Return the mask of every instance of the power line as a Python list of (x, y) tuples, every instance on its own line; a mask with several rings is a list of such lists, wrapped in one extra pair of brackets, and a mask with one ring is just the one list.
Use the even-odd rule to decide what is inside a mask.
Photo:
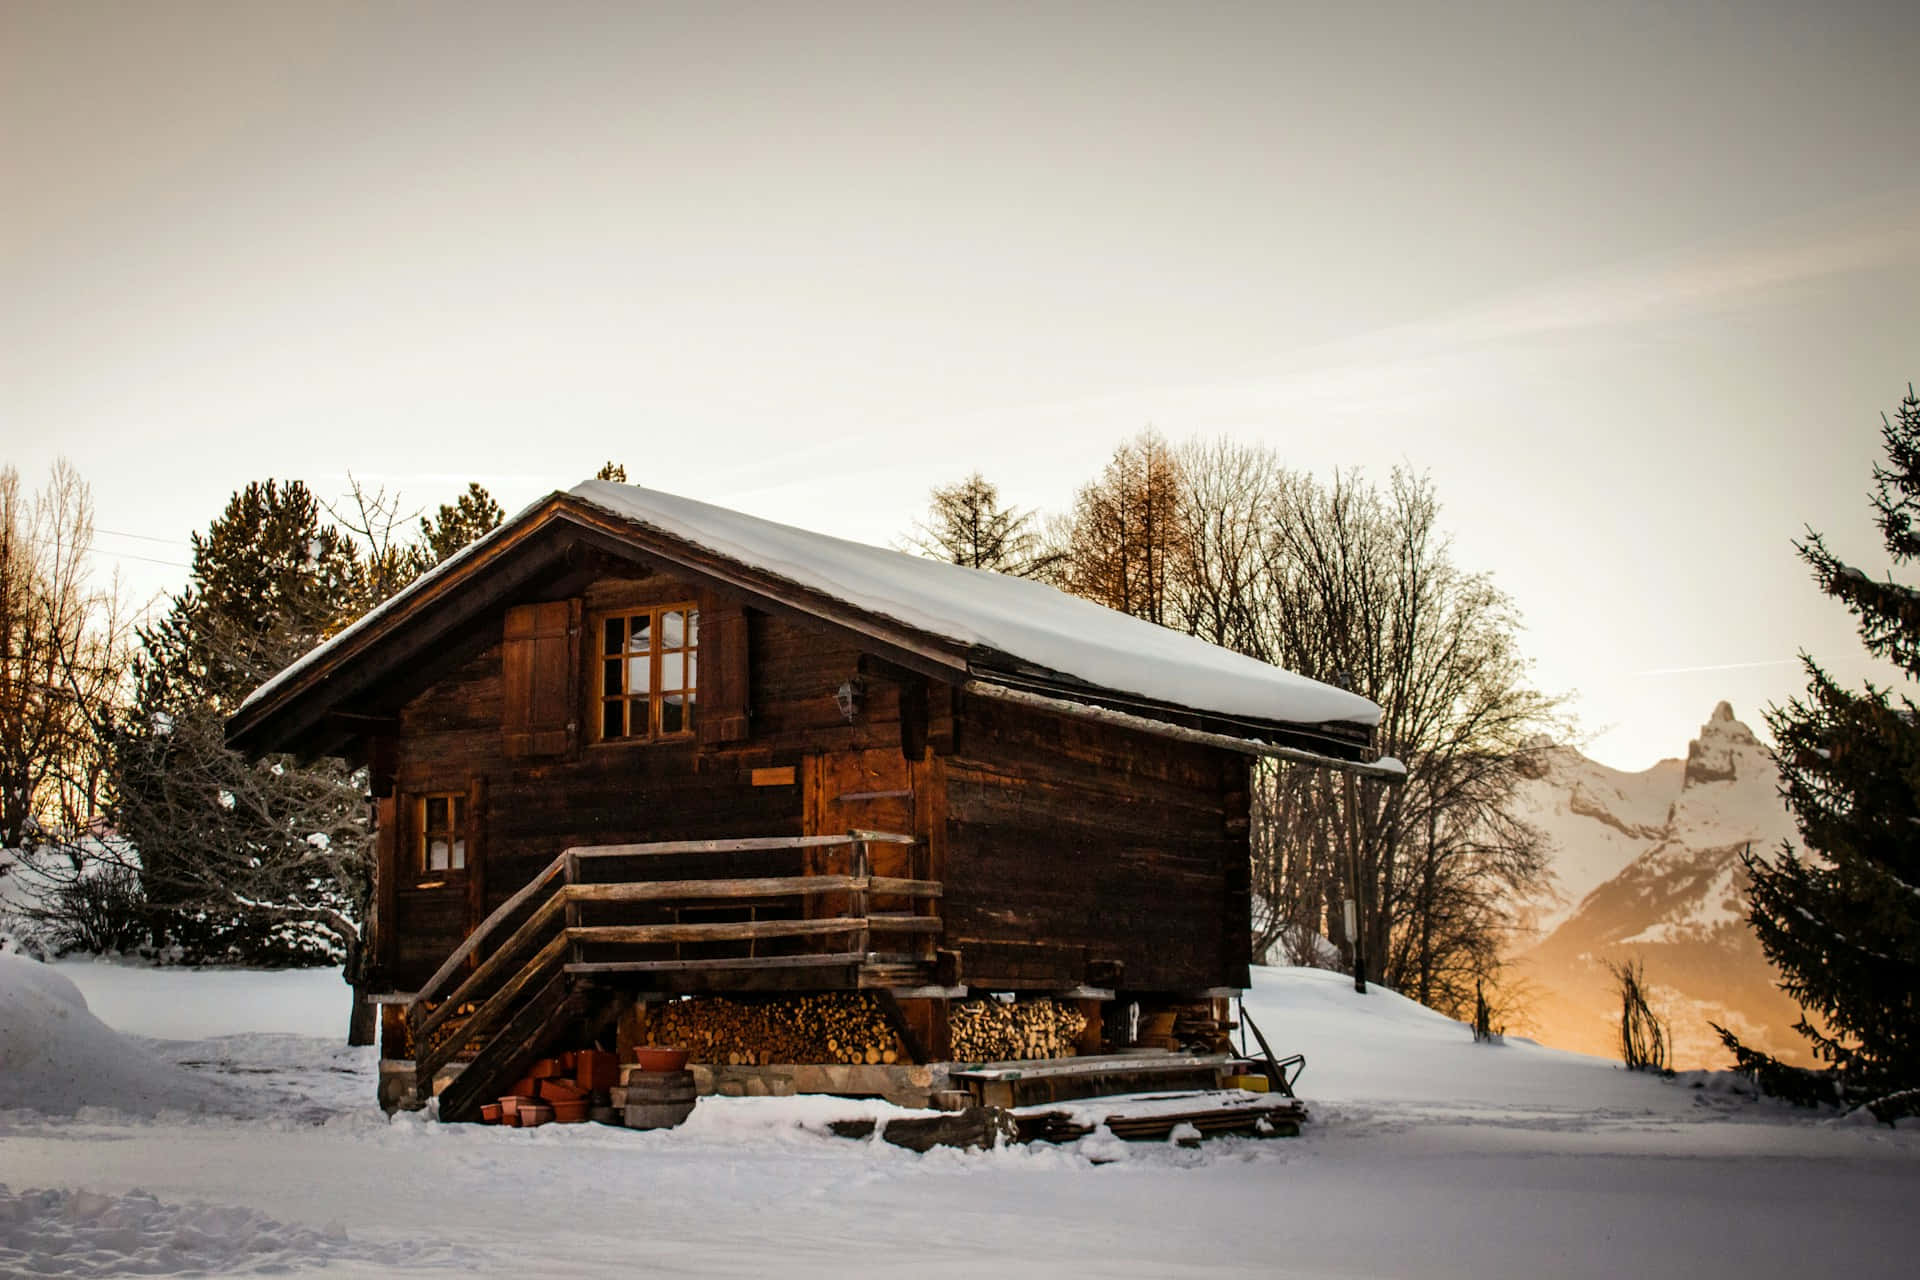
[(103, 528), (96, 525), (93, 532), (177, 546), (187, 546), (192, 544), (184, 540), (126, 532)]
[(136, 560), (154, 564), (186, 569), (192, 569), (191, 565), (185, 563), (166, 560), (96, 547), (91, 547), (87, 550), (91, 554), (109, 555), (119, 558)]

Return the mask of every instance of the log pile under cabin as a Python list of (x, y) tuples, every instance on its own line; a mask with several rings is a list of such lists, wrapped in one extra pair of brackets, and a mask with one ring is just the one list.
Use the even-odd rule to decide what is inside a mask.
[[(730, 1066), (832, 1063), (878, 1065), (910, 1061), (910, 1056), (877, 997), (870, 993), (817, 993), (759, 1000), (703, 997), (657, 1003), (648, 1008), (642, 1033), (648, 1044), (687, 1048), (693, 1062)], [(955, 1003), (948, 1014), (954, 1059), (974, 1062), (1057, 1058), (1073, 1055), (1088, 1023), (1084, 1014), (1069, 1004), (1042, 997), (1009, 1004), (986, 998)]]
[(956, 1061), (976, 1062), (1058, 1058), (1074, 1054), (1088, 1021), (1079, 1010), (1048, 998), (1009, 1003), (986, 999), (953, 1004), (949, 1017), (953, 1056)]
[(898, 1038), (873, 995), (865, 993), (827, 992), (764, 1000), (739, 1000), (722, 997), (705, 997), (660, 1003), (649, 1008), (645, 1031), (648, 1044), (689, 1049), (691, 1061), (714, 1065), (767, 1065), (773, 1063), (893, 1064), (903, 1058)]

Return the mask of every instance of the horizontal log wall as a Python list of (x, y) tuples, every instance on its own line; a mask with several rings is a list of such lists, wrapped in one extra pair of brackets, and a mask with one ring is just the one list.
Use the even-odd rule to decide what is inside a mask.
[[(859, 673), (859, 649), (827, 628), (749, 611), (751, 732), (745, 741), (704, 748), (692, 741), (589, 744), (561, 758), (508, 759), (500, 729), (504, 703), (501, 646), (495, 643), (404, 707), (400, 717), (396, 784), (403, 797), (466, 790), (476, 777), (487, 781), (477, 849), (483, 862), (484, 911), (500, 905), (567, 846), (803, 833), (804, 807), (798, 767), (789, 785), (753, 786), (753, 769), (798, 764), (805, 753), (899, 744), (899, 693), (891, 682), (869, 678), (860, 714), (850, 726), (834, 704), (835, 690)], [(428, 976), (461, 940), (471, 922), (466, 883), (456, 879), (439, 889), (415, 888), (412, 805), (400, 813), (393, 986), (404, 990)], [(644, 586), (599, 584), (589, 591), (588, 611), (608, 597), (624, 603), (695, 598), (699, 589), (685, 583), (647, 579)]]
[(1248, 841), (1245, 823), (1246, 762), (1226, 752), (974, 699), (962, 703), (955, 756), (947, 761), (946, 946), (961, 950), (965, 982), (977, 989), (1071, 987), (1088, 981), (1088, 962), (1120, 962), (1120, 988), (1135, 990), (1190, 990), (1247, 984)]

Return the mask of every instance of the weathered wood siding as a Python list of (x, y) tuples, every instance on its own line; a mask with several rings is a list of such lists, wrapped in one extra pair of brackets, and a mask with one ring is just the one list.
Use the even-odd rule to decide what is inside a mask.
[[(946, 884), (944, 948), (959, 950), (964, 981), (978, 989), (1061, 989), (1097, 978), (1126, 990), (1174, 991), (1246, 985), (1248, 933), (1247, 767), (1233, 754), (976, 699), (957, 703), (950, 689), (863, 659), (857, 639), (826, 624), (748, 608), (744, 620), (702, 636), (702, 670), (714, 665), (723, 635), (746, 636), (749, 649), (745, 736), (733, 741), (588, 742), (586, 733), (559, 755), (509, 755), (503, 647), (497, 639), (403, 707), (394, 751), (397, 831), (379, 902), (394, 924), (383, 945), (386, 979), (407, 990), (430, 974), (475, 924), (569, 846), (804, 833), (852, 824), (909, 826), (929, 840), (924, 862), (880, 869), (933, 876)], [(418, 796), (439, 791), (471, 796), (470, 874), (427, 889), (414, 868)], [(596, 608), (703, 598), (695, 583), (650, 578), (595, 583), (583, 602), (588, 628)], [(835, 704), (835, 692), (857, 678), (864, 697), (851, 725)], [(792, 784), (755, 787), (753, 770), (793, 766)]]
[[(800, 764), (806, 753), (899, 744), (899, 691), (889, 682), (871, 679), (857, 724), (849, 725), (833, 703), (838, 686), (859, 673), (859, 650), (826, 627), (748, 610), (751, 725), (745, 740), (703, 747), (695, 740), (581, 745), (565, 756), (535, 759), (509, 758), (502, 729), (506, 706), (501, 643), (493, 643), (444, 679), (407, 703), (401, 713), (397, 749), (398, 826), (390, 980), (401, 990), (425, 978), (462, 939), (476, 917), (500, 905), (567, 846), (667, 840), (802, 834), (805, 813)], [(484, 890), (479, 904), (469, 904), (467, 882), (455, 878), (443, 888), (421, 889), (414, 868), (414, 796), (468, 790), (476, 778), (485, 780), (483, 810), (472, 817)], [(648, 580), (642, 588), (600, 584), (588, 593), (589, 616), (597, 591), (616, 591), (622, 604), (697, 597), (691, 584)], [(796, 765), (793, 785), (754, 787), (753, 769)]]
[(955, 756), (946, 761), (945, 945), (962, 950), (965, 981), (980, 988), (1069, 986), (1086, 981), (1089, 962), (1120, 962), (1119, 987), (1136, 990), (1185, 990), (1246, 985), (1249, 938), (1245, 759), (1229, 753), (971, 698), (960, 708)]

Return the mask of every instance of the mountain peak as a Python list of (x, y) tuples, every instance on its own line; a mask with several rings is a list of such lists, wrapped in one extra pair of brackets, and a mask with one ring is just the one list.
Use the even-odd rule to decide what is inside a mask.
[(1685, 772), (1685, 785), (1689, 787), (1705, 783), (1733, 781), (1740, 773), (1739, 757), (1763, 751), (1748, 725), (1735, 718), (1730, 702), (1723, 700), (1717, 704), (1695, 740), (1690, 741)]

